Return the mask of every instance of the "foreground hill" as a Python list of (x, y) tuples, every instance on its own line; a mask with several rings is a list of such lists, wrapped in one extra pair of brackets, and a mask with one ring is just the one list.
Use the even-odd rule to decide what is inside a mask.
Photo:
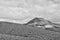
[(0, 35), (1, 33), (0, 38), (2, 40), (60, 40), (60, 33), (58, 32), (46, 30), (38, 27), (32, 27), (28, 25), (20, 24), (8, 22), (2, 22), (1, 20), (0, 25)]

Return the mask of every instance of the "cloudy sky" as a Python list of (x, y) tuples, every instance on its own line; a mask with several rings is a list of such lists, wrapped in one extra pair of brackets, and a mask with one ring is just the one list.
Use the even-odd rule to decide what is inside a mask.
[(60, 5), (59, 7), (60, 3), (59, 5), (57, 0), (57, 3), (56, 1), (54, 5), (54, 2), (49, 1), (47, 2), (48, 1), (36, 0), (14, 0), (16, 1), (12, 0), (7, 0), (9, 1), (5, 0), (1, 0), (0, 3), (0, 18), (12, 19), (17, 20), (21, 22), (25, 22), (30, 20), (35, 17), (38, 17), (47, 18), (45, 19), (50, 20), (56, 22), (60, 22)]

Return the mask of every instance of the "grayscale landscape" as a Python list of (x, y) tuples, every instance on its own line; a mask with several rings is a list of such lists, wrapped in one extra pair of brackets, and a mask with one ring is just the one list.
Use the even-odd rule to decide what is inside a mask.
[(60, 0), (0, 0), (0, 40), (60, 40)]

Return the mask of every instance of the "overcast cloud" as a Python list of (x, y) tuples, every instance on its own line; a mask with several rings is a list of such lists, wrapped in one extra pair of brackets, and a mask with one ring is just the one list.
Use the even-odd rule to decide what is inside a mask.
[(25, 22), (30, 20), (31, 19), (35, 17), (42, 17), (48, 19), (46, 20), (50, 20), (56, 22), (60, 22), (60, 11), (59, 13), (60, 9), (60, 5), (59, 7), (60, 3), (59, 5), (57, 4), (51, 4), (47, 5), (49, 4), (45, 1), (33, 0), (29, 1), (29, 0), (24, 1), (26, 2), (22, 1), (22, 3), (21, 0), (20, 1), (21, 2), (16, 1), (5, 1), (3, 0), (0, 4), (0, 17), (3, 18), (13, 19), (21, 21), (24, 21), (25, 19)]

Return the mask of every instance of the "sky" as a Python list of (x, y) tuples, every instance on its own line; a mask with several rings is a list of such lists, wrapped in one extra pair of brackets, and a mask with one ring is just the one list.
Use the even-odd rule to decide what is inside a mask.
[(6, 19), (16, 20), (22, 22), (26, 22), (30, 20), (35, 17), (39, 17), (46, 18), (46, 19), (51, 21), (54, 22), (60, 22), (60, 5), (59, 7), (60, 3), (59, 5), (57, 4), (49, 3), (49, 6), (48, 3), (49, 2), (37, 0), (34, 1), (34, 0), (29, 1), (29, 0), (24, 1), (26, 2), (22, 1), (21, 3), (21, 0), (19, 2), (17, 1), (6, 1), (2, 0), (4, 1), (0, 1), (0, 18), (5, 18), (3, 19), (7, 18)]

